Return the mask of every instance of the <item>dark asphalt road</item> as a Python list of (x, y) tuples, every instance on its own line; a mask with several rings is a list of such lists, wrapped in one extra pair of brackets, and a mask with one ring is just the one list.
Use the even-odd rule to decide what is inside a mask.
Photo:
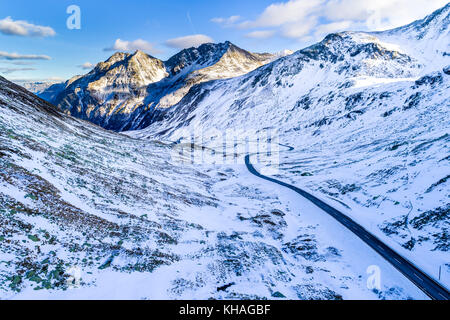
[(307, 199), (333, 217), (339, 222), (355, 234), (368, 245), (377, 252), (432, 299), (437, 300), (450, 300), (450, 295), (449, 291), (419, 269), (409, 261), (404, 258), (389, 247), (376, 237), (370, 233), (361, 226), (345, 215), (309, 193), (294, 186), (272, 178), (260, 174), (253, 166), (250, 161), (250, 155), (245, 156), (245, 162), (248, 169), (252, 174), (260, 178), (274, 183), (290, 189)]

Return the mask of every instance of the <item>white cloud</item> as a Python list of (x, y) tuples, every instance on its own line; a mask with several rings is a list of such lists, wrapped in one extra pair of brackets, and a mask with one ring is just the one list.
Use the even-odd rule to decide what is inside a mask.
[(299, 22), (294, 22), (285, 24), (281, 26), (281, 35), (287, 38), (303, 38), (308, 36), (317, 25), (317, 18), (313, 16), (301, 20), (303, 21)]
[(321, 6), (325, 1), (323, 0), (310, 0), (306, 1), (302, 0), (292, 0), (282, 3), (276, 3), (268, 6), (256, 21), (246, 21), (240, 24), (241, 29), (242, 28), (276, 27), (291, 23), (298, 23), (302, 21), (312, 13), (320, 10)]
[(6, 74), (10, 74), (15, 72), (24, 71), (34, 71), (37, 69), (33, 68), (0, 68), (0, 73)]
[(356, 24), (351, 21), (342, 21), (338, 22), (334, 22), (332, 23), (319, 25), (315, 30), (314, 36), (315, 35), (317, 39), (318, 38), (322, 38), (331, 33), (333, 33), (350, 30), (354, 25)]
[[(268, 6), (256, 19), (233, 24), (238, 28), (245, 29), (271, 28), (273, 33), (278, 33), (284, 37), (302, 40), (321, 37), (329, 33), (347, 30), (374, 31), (384, 30), (401, 26), (423, 17), (446, 4), (449, 0), (379, 0), (375, 1), (351, 0), (291, 0), (283, 2), (275, 3)], [(263, 37), (264, 33), (256, 30), (247, 34), (246, 36), (254, 35)], [(270, 31), (264, 31), (267, 36)]]
[(211, 19), (211, 22), (226, 26), (231, 26), (237, 22), (238, 21), (242, 19), (242, 17), (237, 15), (233, 16), (231, 16), (227, 18), (224, 18), (220, 17)]
[(78, 66), (79, 67), (85, 70), (90, 70), (94, 68), (95, 66), (95, 65), (89, 62), (87, 62), (83, 64)]
[(383, 30), (402, 26), (418, 19), (422, 19), (427, 14), (442, 7), (448, 3), (448, 0), (384, 0), (370, 1), (348, 0), (332, 0), (327, 3), (324, 9), (325, 17), (331, 21), (350, 20), (356, 23), (362, 23), (369, 30)]
[(24, 55), (16, 53), (11, 53), (0, 51), (0, 59), (13, 60), (51, 60), (51, 57), (50, 57), (46, 55)]
[(257, 31), (251, 32), (245, 35), (247, 38), (260, 39), (266, 39), (270, 38), (274, 36), (276, 32), (273, 30), (264, 30), (262, 31)]
[(134, 51), (139, 50), (152, 54), (157, 54), (161, 53), (161, 51), (155, 48), (154, 45), (149, 42), (145, 41), (146, 40), (139, 39), (132, 41), (126, 41), (119, 39), (117, 39), (112, 47), (104, 49), (106, 51)]
[(23, 20), (14, 20), (13, 21), (11, 17), (7, 17), (0, 21), (0, 33), (7, 35), (14, 35), (28, 37), (46, 37), (55, 36), (56, 33), (51, 27), (35, 25)]
[(196, 34), (198, 35), (191, 35), (183, 37), (172, 39), (166, 41), (165, 44), (170, 47), (180, 49), (184, 49), (193, 47), (197, 47), (205, 43), (213, 43), (214, 41), (213, 39), (208, 36), (200, 34)]

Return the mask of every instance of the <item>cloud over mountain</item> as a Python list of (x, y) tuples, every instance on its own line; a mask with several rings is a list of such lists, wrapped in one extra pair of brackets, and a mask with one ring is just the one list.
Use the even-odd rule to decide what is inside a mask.
[(232, 25), (238, 21), (242, 19), (242, 18), (243, 17), (236, 15), (226, 18), (218, 17), (211, 19), (211, 22), (213, 22), (221, 25), (228, 26)]
[(272, 30), (263, 30), (261, 31), (254, 31), (249, 33), (245, 35), (247, 38), (260, 39), (266, 39), (271, 37), (275, 35), (276, 31)]
[[(242, 21), (230, 18), (216, 18), (211, 21), (226, 26), (233, 26), (239, 29), (248, 30), (254, 29), (255, 31), (246, 34), (246, 37), (264, 39), (275, 33), (280, 34), (283, 38), (305, 40), (317, 40), (329, 33), (354, 30), (377, 31), (398, 27), (423, 17), (425, 7), (427, 11), (435, 10), (447, 4), (448, 0), (402, 0), (380, 1), (340, 0), (289, 0), (289, 1), (273, 3), (265, 8), (255, 19)], [(257, 29), (265, 29), (263, 32)]]
[(139, 50), (152, 54), (158, 54), (162, 52), (158, 49), (151, 43), (142, 39), (138, 39), (133, 41), (127, 41), (119, 39), (117, 39), (112, 47), (103, 49), (106, 51), (124, 51), (129, 52)]
[(95, 68), (95, 65), (89, 62), (87, 62), (83, 64), (78, 66), (79, 67), (85, 70), (89, 70), (93, 68), (94, 66)]
[(169, 47), (179, 49), (184, 49), (193, 47), (197, 47), (205, 43), (212, 43), (215, 41), (210, 37), (205, 35), (199, 34), (195, 34), (197, 35), (191, 35), (177, 38), (173, 39), (167, 40), (165, 44)]

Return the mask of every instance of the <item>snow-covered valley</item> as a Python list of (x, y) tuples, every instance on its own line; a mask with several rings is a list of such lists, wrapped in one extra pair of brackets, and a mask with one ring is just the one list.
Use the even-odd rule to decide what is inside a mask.
[[(337, 208), (446, 287), (450, 287), (449, 233), (449, 166), (450, 56), (449, 40), (450, 4), (426, 18), (404, 27), (383, 32), (345, 32), (328, 35), (322, 42), (272, 62), (274, 56), (253, 54), (227, 43), (186, 50), (165, 63), (141, 52), (130, 54), (117, 53), (83, 77), (77, 77), (47, 90), (48, 100), (57, 101), (57, 107), (0, 77), (0, 299), (380, 299), (427, 299), (427, 295), (348, 229), (300, 195), (250, 174), (243, 162), (249, 152), (258, 170), (308, 191)], [(270, 145), (277, 160), (268, 164), (259, 145)], [(371, 287), (369, 270), (380, 270), (380, 288)], [(120, 133), (108, 131), (84, 120), (118, 131), (140, 129)], [(248, 139), (259, 147), (248, 150)]]
[[(171, 162), (169, 146), (157, 142), (138, 140), (110, 132), (53, 111), (51, 106), (1, 78), (1, 125), (1, 231), (0, 296), (9, 299), (71, 299), (75, 298), (116, 299), (177, 299), (240, 298), (337, 299), (385, 299), (425, 298), (424, 294), (362, 242), (308, 202), (251, 176), (243, 166), (180, 166)], [(381, 268), (383, 277), (381, 290), (368, 290), (366, 268), (374, 264)], [(78, 273), (81, 277), (78, 288), (71, 281)]]

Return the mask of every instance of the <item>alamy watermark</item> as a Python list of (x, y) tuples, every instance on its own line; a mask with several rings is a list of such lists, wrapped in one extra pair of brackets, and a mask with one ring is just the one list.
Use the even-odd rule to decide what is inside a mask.
[(171, 154), (172, 160), (184, 164), (228, 165), (245, 164), (245, 157), (249, 156), (252, 164), (259, 164), (263, 165), (262, 170), (268, 173), (274, 173), (278, 172), (280, 163), (280, 153), (285, 147), (280, 144), (277, 130), (266, 130), (255, 133), (243, 130), (230, 130), (215, 130), (183, 132), (182, 137), (178, 141), (173, 143)]
[(381, 270), (379, 266), (375, 265), (372, 265), (368, 267), (366, 272), (367, 272), (368, 277), (367, 282), (367, 288), (370, 290), (376, 290), (380, 291), (381, 289)]
[(67, 28), (70, 30), (80, 30), (81, 28), (81, 8), (77, 5), (69, 5), (71, 6), (67, 7), (66, 13), (70, 15), (67, 19), (66, 24)]
[(66, 281), (67, 287), (70, 289), (76, 289), (80, 288), (81, 284), (82, 272), (80, 268), (76, 266), (74, 266), (67, 270), (67, 273), (69, 276)]

